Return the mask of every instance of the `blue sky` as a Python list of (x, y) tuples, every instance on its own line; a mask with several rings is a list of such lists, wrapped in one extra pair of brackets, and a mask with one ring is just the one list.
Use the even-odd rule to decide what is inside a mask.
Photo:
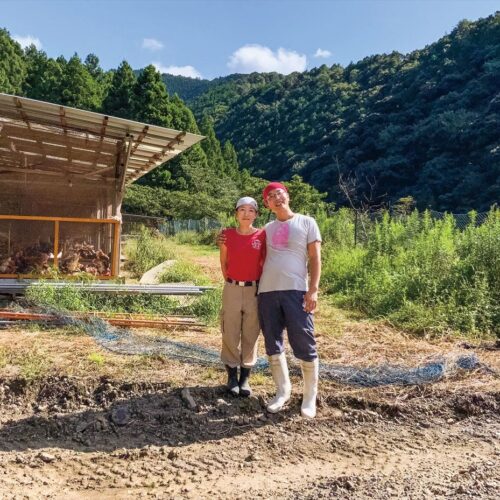
[(274, 71), (285, 73), (304, 70), (323, 64), (349, 64), (369, 55), (397, 50), (404, 53), (423, 47), (450, 32), (461, 19), (475, 20), (492, 14), (500, 8), (497, 0), (233, 0), (0, 0), (0, 26), (5, 28), (22, 43), (34, 41), (53, 58), (62, 55), (69, 57), (76, 51), (83, 59), (88, 53), (96, 53), (104, 69), (115, 68), (125, 58), (135, 69), (153, 63), (162, 71), (211, 79), (235, 72)]

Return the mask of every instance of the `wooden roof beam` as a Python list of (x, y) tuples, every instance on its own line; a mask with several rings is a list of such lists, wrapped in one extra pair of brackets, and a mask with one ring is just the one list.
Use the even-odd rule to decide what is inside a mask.
[(127, 168), (131, 153), (133, 142), (132, 136), (128, 144), (126, 155), (121, 165), (121, 169), (120, 176), (117, 182), (118, 191), (120, 194), (123, 193), (124, 188), (127, 177), (126, 172), (127, 174)]
[[(96, 149), (95, 161), (95, 165), (97, 165), (97, 162), (101, 153), (105, 135), (107, 125), (108, 125), (109, 118), (108, 116), (104, 116), (101, 126), (100, 137), (99, 144)], [(86, 137), (88, 138), (88, 133)]]
[[(32, 131), (32, 126), (27, 114), (26, 113), (19, 98), (16, 97), (14, 100), (16, 107), (22, 118), (25, 123), (26, 123), (28, 130)], [(35, 139), (42, 151), (43, 151), (43, 145), (35, 136)]]
[(147, 164), (143, 169), (146, 170), (157, 163), (161, 161), (168, 153), (174, 149), (174, 144), (182, 144), (183, 138), (187, 133), (183, 131), (178, 134), (174, 139), (170, 140), (160, 153), (153, 155)]
[[(33, 129), (29, 131), (24, 127), (20, 127), (16, 125), (10, 124), (4, 127), (4, 136), (8, 137), (21, 139), (27, 141), (44, 143), (63, 148), (66, 147), (66, 143), (70, 144), (75, 148), (79, 148), (83, 150), (88, 150), (94, 153), (94, 149), (100, 143), (93, 139), (69, 135), (65, 137), (63, 134), (55, 133)], [(102, 146), (102, 151), (115, 155), (117, 142), (105, 142)]]
[(148, 132), (149, 128), (149, 127), (147, 124), (143, 129), (139, 136), (138, 136), (132, 149), (130, 155), (133, 156), (135, 152), (138, 148), (143, 140), (146, 136)]

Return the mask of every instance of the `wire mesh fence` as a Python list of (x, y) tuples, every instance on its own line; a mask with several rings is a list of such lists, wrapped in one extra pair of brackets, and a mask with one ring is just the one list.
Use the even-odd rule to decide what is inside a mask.
[[(134, 236), (140, 233), (141, 227), (147, 227), (155, 230), (167, 236), (174, 236), (180, 232), (189, 231), (200, 233), (210, 230), (222, 228), (223, 224), (219, 220), (206, 218), (202, 219), (170, 220), (165, 218), (128, 214), (123, 214), (122, 234), (125, 238)], [(354, 245), (362, 245), (368, 240), (369, 236), (379, 222), (386, 216), (393, 220), (405, 221), (411, 213), (401, 213), (396, 210), (374, 211), (373, 212), (352, 210), (352, 220), (353, 224), (352, 235)], [(442, 220), (447, 216), (452, 216), (457, 229), (464, 230), (471, 225), (480, 226), (487, 220), (489, 212), (452, 213), (431, 210), (419, 213), (419, 217), (429, 216), (434, 220)], [(329, 217), (335, 217), (337, 212), (333, 212)]]
[[(354, 226), (354, 232), (353, 236), (355, 245), (363, 244), (368, 240), (369, 236), (376, 226), (376, 223), (382, 221), (385, 215), (390, 219), (405, 222), (413, 213), (402, 213), (395, 210), (373, 211), (374, 212), (364, 211), (357, 211), (353, 210)], [(471, 225), (479, 226), (486, 222), (489, 212), (476, 212), (462, 213), (440, 212), (432, 210), (421, 212), (418, 213), (420, 218), (428, 216), (434, 220), (444, 220), (447, 216), (452, 217), (456, 228), (462, 231)]]
[(129, 214), (122, 214), (122, 234), (126, 237), (134, 236), (140, 233), (142, 227), (153, 229), (167, 236), (172, 236), (184, 231), (192, 231), (198, 233), (223, 227), (219, 220), (206, 218), (198, 220), (194, 219), (176, 220), (171, 220), (166, 218)]
[[(219, 351), (200, 345), (177, 341), (162, 337), (147, 337), (135, 334), (131, 330), (112, 326), (102, 318), (90, 315), (86, 316), (77, 316), (71, 313), (53, 308), (42, 307), (43, 312), (57, 317), (62, 324), (79, 328), (89, 335), (102, 347), (117, 354), (132, 355), (159, 355), (185, 363), (207, 366), (222, 366)], [(465, 355), (451, 352), (417, 366), (394, 365), (386, 363), (365, 367), (360, 366), (336, 365), (320, 362), (319, 373), (322, 379), (359, 387), (374, 387), (390, 385), (421, 385), (439, 381), (460, 371), (472, 371), (482, 368), (490, 372), (488, 367), (481, 364), (475, 353)], [(254, 367), (254, 371), (269, 371), (269, 364), (267, 358), (259, 357)], [(290, 367), (292, 373), (298, 374), (300, 370), (296, 361), (291, 359)]]

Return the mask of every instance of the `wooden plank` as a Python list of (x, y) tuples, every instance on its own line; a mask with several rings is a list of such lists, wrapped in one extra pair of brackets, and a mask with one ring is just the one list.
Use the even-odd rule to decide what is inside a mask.
[(119, 275), (120, 255), (120, 223), (115, 223), (113, 234), (113, 248), (112, 267), (111, 276), (115, 277)]
[[(65, 108), (65, 119), (66, 127), (68, 132), (75, 131), (79, 133), (91, 132), (97, 137), (101, 137), (102, 119), (105, 115), (96, 115), (100, 118), (89, 120), (85, 118), (89, 112), (83, 111), (75, 117), (68, 114), (68, 108)], [(123, 119), (124, 123), (123, 125), (117, 123), (117, 120), (122, 120), (115, 117), (109, 117), (105, 138), (123, 139), (127, 133), (131, 133), (135, 135), (140, 136), (143, 130), (146, 125), (138, 122), (128, 121)], [(47, 111), (43, 110), (32, 112), (30, 111), (27, 116), (32, 126), (36, 124), (46, 126), (57, 127), (63, 129), (60, 119), (59, 110)], [(148, 125), (148, 130), (147, 137), (144, 138), (144, 143), (156, 145), (164, 144), (165, 140), (175, 140), (179, 135), (179, 131), (150, 125)], [(10, 108), (3, 108), (0, 102), (0, 115), (7, 116), (18, 120), (20, 115)], [(188, 137), (198, 142), (203, 136), (182, 132)]]
[[(36, 185), (45, 185), (49, 186), (55, 184), (59, 185), (63, 184), (68, 185), (67, 174), (61, 175), (57, 177), (55, 176), (42, 176), (42, 178), (36, 178)], [(98, 189), (102, 184), (107, 185), (115, 184), (117, 180), (113, 177), (102, 177), (101, 179), (95, 180), (82, 179), (82, 178), (77, 179), (77, 183), (81, 185), (91, 186)], [(27, 184), (23, 174), (23, 178), (5, 178), (5, 176), (0, 177), (0, 186), (2, 182), (12, 184)], [(10, 171), (5, 173), (10, 174)]]
[[(55, 132), (48, 130), (28, 130), (26, 127), (10, 124), (4, 126), (4, 135), (10, 138), (16, 138), (34, 141), (38, 140), (46, 144), (65, 146), (67, 144), (85, 150), (95, 150), (100, 143), (100, 139), (96, 137), (92, 138), (85, 135), (77, 136), (65, 136), (59, 131)], [(107, 141), (102, 143), (101, 148), (102, 151), (110, 154), (115, 154), (116, 141), (107, 139)]]
[(145, 138), (148, 132), (149, 128), (150, 127), (146, 125), (143, 129), (143, 131), (139, 135), (135, 141), (135, 143), (131, 151), (128, 156), (130, 157), (131, 155), (133, 156), (136, 150), (137, 150), (141, 143)]
[[(17, 98), (22, 101), (22, 105), (27, 112), (37, 111), (46, 114), (53, 114), (58, 115), (58, 108), (60, 105), (27, 98)], [(99, 113), (77, 109), (68, 106), (64, 106), (67, 120), (77, 117), (83, 118), (92, 123), (97, 124), (101, 123), (104, 115)], [(113, 126), (137, 135), (143, 128), (146, 124), (135, 121), (117, 117), (108, 117)], [(153, 136), (158, 135), (159, 138), (165, 138), (166, 133), (174, 137), (180, 132), (170, 128), (153, 125), (149, 125), (149, 134)], [(6, 94), (0, 94), (0, 105), (9, 108), (13, 107), (13, 96)], [(204, 138), (200, 135), (190, 133), (186, 135), (191, 139), (195, 139), (195, 143)]]
[[(18, 280), (25, 279), (47, 279), (47, 277), (43, 275), (39, 274), (0, 274), (0, 279), (20, 279)], [(109, 280), (114, 279), (114, 277), (101, 275), (97, 275), (94, 277), (102, 281), (103, 280)], [(80, 279), (78, 275), (73, 276), (69, 275), (64, 275), (65, 279), (73, 279), (75, 280)], [(1, 281), (0, 284), (1, 287)]]
[[(78, 174), (73, 177), (78, 178), (83, 178), (90, 179), (95, 177), (102, 178), (102, 174), (110, 172), (115, 170), (115, 166), (114, 165), (109, 167), (103, 168), (97, 170), (82, 174)], [(97, 180), (99, 179), (94, 179)]]
[[(38, 135), (24, 134), (20, 136), (31, 139), (42, 140), (54, 140), (58, 143), (65, 144), (63, 138), (68, 137), (79, 139), (83, 141), (82, 149), (86, 149), (89, 139), (94, 143), (94, 148), (99, 144), (100, 138), (96, 129), (94, 132), (94, 137), (86, 139), (87, 129), (76, 133), (81, 135), (70, 135), (64, 136), (62, 129), (39, 129), (33, 127), (30, 129)], [(172, 138), (167, 138), (167, 146), (165, 146), (165, 137), (161, 137), (157, 139), (152, 139), (152, 135), (149, 133), (142, 140), (138, 149), (147, 155), (151, 153), (141, 146), (155, 148), (159, 154), (166, 147), (170, 149), (175, 143), (179, 153), (191, 145), (185, 141)], [(107, 140), (119, 140), (123, 139), (123, 135), (116, 136), (114, 133), (112, 137), (107, 136)], [(26, 130), (26, 127), (21, 127), (17, 124), (10, 126), (16, 126), (17, 128)], [(39, 135), (44, 134), (49, 139), (45, 139)]]
[[(99, 312), (79, 313), (72, 312), (67, 314), (72, 317), (83, 319), (90, 317), (96, 317), (104, 320), (114, 326), (123, 326), (135, 328), (145, 327), (150, 328), (194, 327), (202, 327), (205, 326), (193, 317), (181, 317), (171, 316), (150, 318), (139, 315), (137, 317), (131, 314), (126, 316), (117, 314), (117, 315)], [(5, 319), (10, 319), (16, 321), (33, 321), (56, 322), (61, 319), (56, 315), (40, 313), (11, 311), (9, 310), (0, 310), (0, 318)]]
[(120, 224), (116, 219), (106, 219), (84, 218), (53, 217), (43, 216), (32, 216), (10, 215), (0, 215), (0, 220), (23, 220), (38, 221), (67, 222), (86, 223), (109, 224)]
[[(41, 148), (38, 143), (12, 138), (11, 142), (16, 148), (18, 152), (27, 153), (25, 152), (36, 154), (42, 156), (49, 156), (62, 158), (71, 161), (70, 156), (67, 154), (69, 149), (62, 145), (44, 144)], [(71, 158), (76, 160), (87, 161), (90, 163), (94, 163), (95, 159), (100, 160), (101, 163), (114, 163), (115, 155), (110, 153), (104, 152), (99, 153), (97, 156), (95, 150), (86, 150), (78, 148), (73, 148)]]
[[(0, 166), (0, 169), (8, 170), (14, 173), (38, 173), (51, 172), (54, 174), (85, 174), (94, 172), (95, 167), (89, 163), (84, 163), (74, 162), (70, 164), (66, 160), (60, 159), (45, 159), (37, 160), (34, 156), (28, 160), (27, 166), (21, 165), (17, 161), (15, 164), (11, 162), (11, 166)], [(101, 164), (102, 169), (109, 166), (105, 164)], [(2, 158), (7, 158), (4, 154)], [(53, 175), (49, 173), (48, 175)]]
[(123, 193), (124, 187), (126, 181), (128, 164), (130, 159), (131, 151), (133, 143), (132, 139), (128, 144), (126, 157), (124, 159), (121, 166), (120, 176), (118, 180), (118, 191), (119, 193)]
[(63, 176), (66, 174), (63, 172), (58, 172), (46, 170), (36, 169), (25, 168), (5, 167), (0, 167), (0, 171), (5, 172), (9, 172), (21, 174), (36, 174), (52, 176)]
[(59, 226), (60, 222), (61, 221), (58, 220), (54, 221), (54, 246), (53, 251), (54, 255), (53, 264), (55, 269), (57, 270), (58, 268), (58, 264), (59, 242)]

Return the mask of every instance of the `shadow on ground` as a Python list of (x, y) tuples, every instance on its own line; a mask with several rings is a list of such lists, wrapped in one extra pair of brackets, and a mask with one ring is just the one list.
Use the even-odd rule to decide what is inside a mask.
[[(240, 435), (254, 428), (267, 425), (272, 421), (266, 416), (263, 402), (257, 398), (234, 398), (227, 395), (224, 387), (190, 387), (189, 392), (197, 406), (191, 408), (179, 388), (173, 389), (167, 384), (124, 383), (105, 379), (84, 382), (76, 379), (63, 377), (46, 379), (42, 385), (34, 389), (21, 379), (0, 382), (3, 394), (4, 423), (0, 428), (0, 451), (19, 451), (52, 447), (57, 447), (80, 451), (111, 451), (119, 449), (141, 448), (148, 445), (167, 446), (183, 446), (198, 442), (217, 440)], [(34, 414), (24, 418), (15, 418), (15, 409), (23, 406)], [(5, 423), (6, 414), (14, 417)], [(274, 421), (285, 417), (273, 417)]]

